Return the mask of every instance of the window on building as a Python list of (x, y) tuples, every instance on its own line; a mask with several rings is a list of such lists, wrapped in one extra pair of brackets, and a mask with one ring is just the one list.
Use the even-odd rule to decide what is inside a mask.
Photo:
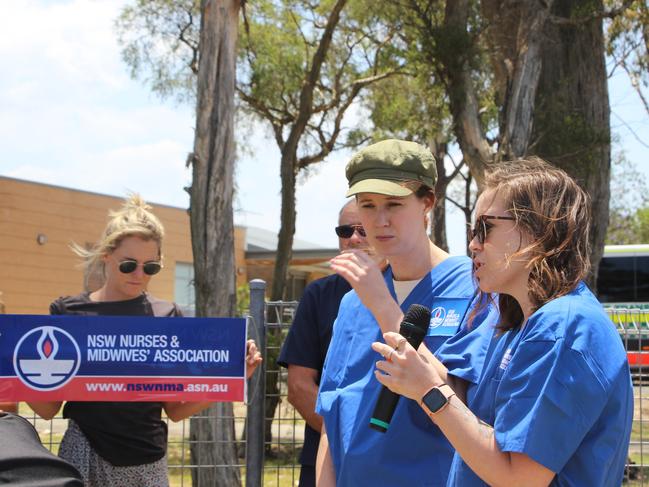
[(175, 267), (174, 301), (179, 305), (186, 316), (193, 316), (195, 312), (194, 268), (192, 263), (176, 262)]
[(295, 301), (299, 300), (302, 296), (307, 283), (307, 274), (303, 272), (290, 272), (285, 292), (285, 300), (290, 301)]

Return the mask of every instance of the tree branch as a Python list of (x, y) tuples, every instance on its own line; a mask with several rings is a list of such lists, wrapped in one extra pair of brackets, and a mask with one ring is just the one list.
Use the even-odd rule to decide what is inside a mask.
[(634, 0), (624, 0), (621, 6), (608, 10), (602, 10), (593, 12), (589, 15), (574, 18), (562, 17), (554, 15), (549, 15), (549, 20), (553, 23), (560, 25), (577, 26), (585, 24), (595, 20), (608, 19), (613, 19), (621, 14), (630, 7)]

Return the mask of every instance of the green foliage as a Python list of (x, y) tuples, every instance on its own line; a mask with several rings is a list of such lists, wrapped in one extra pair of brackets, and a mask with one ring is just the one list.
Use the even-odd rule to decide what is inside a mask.
[(606, 239), (606, 244), (620, 245), (629, 244), (649, 244), (649, 207), (639, 208), (634, 214), (623, 213), (618, 210), (611, 210), (609, 227)]
[(491, 73), (485, 46), (480, 34), (483, 30), (476, 2), (470, 9), (469, 31), (452, 29), (444, 25), (444, 3), (427, 0), (411, 0), (400, 2), (385, 2), (376, 7), (375, 12), (385, 24), (399, 27), (399, 37), (392, 47), (392, 57), (406, 67), (406, 75), (385, 80), (372, 86), (363, 100), (372, 126), (365, 128), (365, 133), (375, 140), (387, 137), (397, 137), (428, 144), (432, 141), (448, 143), (454, 140), (452, 115), (449, 106), (448, 82), (450, 66), (458, 70), (465, 62), (470, 67), (480, 102), (484, 130), (489, 131), (497, 126), (498, 110), (496, 106)]
[[(380, 24), (371, 12), (371, 3), (364, 0), (353, 1), (346, 5), (323, 60), (318, 78), (311, 81), (309, 77), (334, 1), (329, 1), (313, 4), (303, 0), (260, 0), (247, 5), (248, 28), (241, 31), (238, 78), (239, 90), (249, 113), (271, 124), (278, 144), (282, 144), (293, 123), (298, 120), (301, 107), (308, 110), (309, 120), (303, 137), (300, 141), (300, 155), (307, 160), (309, 154), (334, 150), (338, 147), (356, 143), (354, 136), (337, 140), (341, 118), (365, 85), (374, 77), (399, 68), (394, 59), (391, 38), (394, 28)], [(305, 106), (301, 98), (302, 88), (315, 82), (311, 106)]]
[(621, 152), (616, 158), (612, 166), (611, 189), (609, 224), (606, 239), (606, 244), (632, 244), (649, 243), (649, 188), (645, 177)]
[(180, 103), (194, 103), (196, 94), (196, 75), (198, 67), (198, 51), (200, 23), (200, 0), (137, 0), (124, 8), (115, 23), (123, 61), (129, 67), (132, 78), (140, 80), (162, 99), (173, 97)]
[(646, 244), (649, 243), (649, 207), (645, 207), (640, 209), (636, 212), (636, 217), (638, 224), (638, 242)]
[(582, 178), (598, 168), (601, 150), (609, 150), (610, 140), (610, 132), (606, 130), (598, 131), (587, 120), (583, 113), (573, 108), (570, 101), (562, 99), (561, 93), (565, 90), (559, 90), (546, 96), (537, 93), (537, 106), (535, 110), (535, 131), (543, 135), (535, 148), (536, 152), (550, 161), (560, 159), (568, 155), (572, 156), (570, 173), (575, 177)]
[(305, 66), (305, 54), (311, 50), (311, 46), (303, 44), (299, 37), (298, 24), (289, 9), (277, 10), (269, 2), (261, 1), (249, 5), (247, 13), (249, 22), (249, 32), (242, 33), (240, 44), (245, 47), (239, 52), (239, 83), (248, 86), (247, 94), (255, 100), (263, 100), (266, 105), (274, 107), (282, 107), (285, 103), (296, 104)]
[(245, 284), (237, 287), (236, 292), (236, 308), (235, 312), (237, 317), (244, 317), (249, 314), (250, 304), (250, 292), (249, 285)]
[[(649, 7), (646, 0), (634, 0), (622, 12), (607, 23), (605, 30), (607, 45), (607, 55), (613, 58), (615, 62), (614, 69), (618, 67), (624, 70), (628, 75), (632, 85), (641, 99), (647, 112), (649, 113), (649, 103), (646, 91), (649, 86)], [(619, 8), (621, 0), (606, 0), (605, 3), (609, 9)]]
[(366, 99), (367, 106), (374, 129), (373, 138), (378, 140), (390, 137), (417, 141), (421, 143), (425, 143), (440, 136), (447, 141), (451, 136), (451, 120), (443, 89), (440, 85), (428, 87), (426, 80), (418, 76), (403, 76), (390, 79), (376, 85)]
[[(281, 148), (288, 131), (299, 115), (302, 88), (309, 82), (308, 75), (335, 1), (327, 0), (315, 4), (304, 0), (257, 0), (246, 4), (239, 31), (238, 88), (243, 113), (270, 123), (274, 136)], [(342, 145), (353, 144), (354, 138), (344, 138), (341, 118), (363, 88), (372, 82), (372, 77), (382, 77), (387, 70), (396, 70), (400, 68), (395, 60), (393, 43), (395, 28), (380, 22), (373, 12), (374, 3), (367, 0), (353, 0), (345, 6), (315, 83), (307, 128), (300, 142), (300, 154), (305, 157), (320, 153), (322, 157), (305, 163), (317, 162), (328, 153)], [(199, 50), (200, 0), (134, 0), (122, 10), (115, 23), (123, 59), (129, 68), (133, 78), (140, 80), (161, 98), (170, 98), (189, 103), (195, 100)]]

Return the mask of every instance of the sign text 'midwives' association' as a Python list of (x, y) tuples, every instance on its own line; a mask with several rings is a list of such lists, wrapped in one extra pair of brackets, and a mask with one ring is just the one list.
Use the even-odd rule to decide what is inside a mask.
[(92, 334), (87, 336), (87, 354), (86, 361), (91, 362), (119, 361), (134, 362), (209, 362), (216, 363), (229, 361), (229, 349), (181, 349), (181, 343), (177, 336), (142, 334)]

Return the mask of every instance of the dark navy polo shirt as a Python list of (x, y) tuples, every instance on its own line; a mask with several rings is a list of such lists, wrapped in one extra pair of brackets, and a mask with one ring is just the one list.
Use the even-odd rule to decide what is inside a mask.
[[(314, 369), (318, 371), (317, 379), (319, 384), (320, 377), (332, 334), (333, 324), (337, 316), (340, 303), (343, 296), (352, 289), (345, 279), (335, 274), (313, 281), (306, 287), (297, 309), (292, 325), (285, 340), (277, 363), (285, 368), (290, 364)], [(300, 460), (300, 464), (314, 466), (321, 434), (306, 424), (304, 444)]]

